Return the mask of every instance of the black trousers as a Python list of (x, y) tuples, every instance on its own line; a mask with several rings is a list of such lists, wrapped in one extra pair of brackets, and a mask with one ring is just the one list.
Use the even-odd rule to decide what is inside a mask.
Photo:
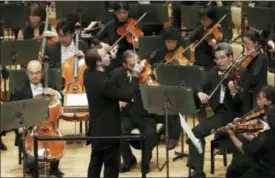
[[(180, 120), (178, 115), (169, 115), (168, 122), (168, 129), (169, 139), (172, 139), (178, 141), (180, 137), (181, 131), (182, 131), (181, 126)], [(161, 123), (165, 125), (166, 128), (165, 122), (166, 124), (165, 117), (166, 116), (161, 116), (157, 115), (156, 118), (157, 123)], [(164, 130), (164, 135), (165, 133), (165, 128)]]
[(189, 140), (186, 141), (189, 145), (189, 154), (187, 166), (193, 169), (197, 172), (203, 172), (204, 165), (204, 161), (205, 141), (205, 137), (210, 136), (208, 135), (212, 134), (211, 130), (217, 128), (224, 126), (233, 120), (234, 116), (234, 114), (230, 112), (225, 110), (225, 109), (221, 107), (217, 109), (216, 108), (215, 114), (212, 116), (208, 118), (201, 118), (200, 116), (200, 123), (192, 129), (193, 132), (196, 138), (200, 140), (203, 149), (203, 153), (199, 154), (193, 143)]
[[(144, 152), (145, 150), (144, 157), (146, 165), (148, 167), (152, 157), (152, 152), (157, 143), (157, 139), (156, 122), (154, 117), (131, 117), (133, 118), (126, 117), (122, 117), (122, 133), (126, 135), (129, 135), (134, 128), (138, 128), (141, 134), (145, 135), (144, 148)], [(130, 146), (129, 141), (125, 140), (121, 140), (121, 153), (124, 163), (128, 164), (131, 160), (135, 158), (135, 157), (132, 152)]]
[[(15, 130), (14, 130), (16, 135), (15, 138), (15, 145), (17, 146), (23, 151), (24, 155), (24, 167), (29, 170), (34, 171), (35, 166), (34, 157), (29, 156), (26, 152), (27, 151), (23, 150), (22, 134), (19, 133), (17, 129)], [(60, 160), (55, 161), (51, 162), (50, 163), (50, 169), (54, 171), (58, 170)]]
[(109, 147), (105, 149), (93, 149), (93, 145), (92, 147), (92, 150), (90, 158), (90, 161), (88, 169), (88, 178), (100, 178), (101, 170), (104, 163), (104, 178), (118, 178), (119, 173), (120, 161), (120, 143), (118, 142), (113, 144)]

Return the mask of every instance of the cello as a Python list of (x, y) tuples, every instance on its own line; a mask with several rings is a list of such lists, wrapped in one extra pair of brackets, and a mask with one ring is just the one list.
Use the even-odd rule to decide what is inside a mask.
[[(68, 94), (86, 94), (83, 79), (84, 70), (87, 68), (84, 58), (80, 59), (77, 59), (79, 58), (74, 56), (70, 58), (65, 60), (61, 66), (62, 70), (62, 76), (65, 80), (65, 86), (63, 90), (64, 96), (64, 98), (68, 98)], [(90, 118), (88, 118), (89, 113), (88, 112), (70, 113), (63, 112), (61, 117), (65, 120), (70, 121), (86, 121)], [(78, 52), (79, 46), (80, 24), (78, 22), (76, 25), (76, 35), (75, 46), (76, 50), (74, 51)]]

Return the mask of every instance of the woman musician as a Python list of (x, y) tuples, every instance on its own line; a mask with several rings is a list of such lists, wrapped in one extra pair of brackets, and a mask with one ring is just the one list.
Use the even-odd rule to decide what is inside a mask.
[[(253, 177), (274, 177), (275, 175), (274, 170), (275, 164), (275, 147), (274, 143), (275, 139), (275, 108), (274, 104), (275, 100), (275, 90), (273, 86), (268, 85), (262, 88), (257, 98), (257, 103), (259, 107), (264, 109), (265, 113), (262, 119), (259, 118), (261, 124), (263, 124), (263, 129), (255, 134), (241, 134), (246, 139), (241, 139), (241, 137), (237, 136), (230, 126), (231, 124), (227, 125), (226, 129), (225, 129), (234, 144), (239, 152), (239, 154), (234, 154), (234, 156), (231, 164), (228, 168), (226, 178), (236, 177), (240, 177), (244, 178)], [(234, 122), (241, 121), (237, 117)]]

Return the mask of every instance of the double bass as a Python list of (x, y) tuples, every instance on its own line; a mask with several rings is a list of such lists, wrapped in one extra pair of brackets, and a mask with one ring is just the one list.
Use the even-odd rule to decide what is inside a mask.
[[(65, 80), (65, 86), (63, 90), (64, 96), (64, 98), (67, 98), (68, 94), (86, 94), (85, 90), (83, 78), (84, 71), (87, 67), (84, 58), (80, 59), (74, 56), (70, 58), (65, 60), (61, 66), (62, 70), (62, 76)], [(89, 113), (88, 112), (70, 113), (63, 112), (61, 117), (65, 120), (70, 121), (86, 121), (90, 118), (88, 118)], [(78, 22), (76, 25), (76, 30), (75, 51), (77, 52), (79, 48), (79, 46), (80, 24)]]

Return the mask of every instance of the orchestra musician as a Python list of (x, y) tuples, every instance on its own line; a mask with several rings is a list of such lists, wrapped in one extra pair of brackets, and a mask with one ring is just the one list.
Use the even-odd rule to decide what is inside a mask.
[[(227, 124), (226, 131), (234, 144), (238, 151), (233, 155), (233, 159), (227, 171), (226, 176), (227, 178), (240, 177), (244, 178), (253, 177), (270, 177), (270, 178), (275, 176), (274, 168), (275, 166), (274, 161), (274, 155), (275, 147), (274, 143), (275, 115), (274, 117), (275, 109), (274, 105), (275, 99), (275, 90), (273, 86), (267, 85), (262, 88), (257, 98), (257, 103), (259, 108), (264, 108), (265, 114), (256, 120), (264, 124), (263, 130), (259, 131), (255, 133), (245, 133), (241, 134), (242, 138), (229, 127), (233, 124)], [(236, 118), (235, 122), (241, 119), (240, 118)]]
[(20, 40), (25, 39), (39, 38), (42, 36), (40, 35), (45, 35), (48, 37), (57, 37), (57, 34), (55, 29), (53, 26), (49, 26), (49, 30), (48, 31), (44, 31), (45, 26), (44, 22), (46, 13), (45, 14), (45, 9), (42, 9), (38, 3), (32, 3), (30, 6), (30, 11), (29, 22), (27, 26), (24, 30), (21, 29), (18, 33), (18, 37), (16, 38)]
[[(116, 1), (113, 3), (114, 17), (114, 18), (103, 27), (96, 35), (92, 40), (92, 43), (96, 45), (100, 44), (102, 46), (107, 50), (110, 48), (110, 44), (114, 44), (120, 37), (121, 36), (117, 33), (117, 29), (122, 26), (126, 24), (128, 19), (129, 19), (129, 6), (127, 2), (121, 1)], [(123, 52), (129, 49), (133, 49), (133, 45), (136, 49), (138, 47), (136, 39), (135, 39), (133, 44), (129, 43), (126, 39), (127, 38), (123, 38), (118, 44), (119, 48), (118, 49), (116, 60), (112, 60), (111, 66), (108, 68), (114, 68), (121, 67), (122, 63), (121, 59)], [(102, 42), (107, 40), (108, 44), (104, 42)]]
[[(122, 106), (121, 116), (122, 128), (122, 133), (126, 135), (130, 135), (132, 130), (135, 128), (139, 129), (141, 134), (143, 134), (146, 138), (144, 145), (145, 153), (144, 157), (145, 161), (145, 170), (148, 174), (150, 170), (149, 164), (150, 166), (150, 161), (152, 157), (152, 152), (157, 143), (156, 121), (154, 115), (150, 114), (144, 109), (141, 97), (140, 91), (138, 89), (135, 95), (131, 101), (131, 102), (127, 103)], [(136, 53), (135, 54), (132, 50), (128, 50), (124, 52), (122, 62), (123, 60), (123, 67), (115, 69), (112, 75), (113, 80), (119, 86), (123, 88), (127, 88), (127, 86), (131, 84), (132, 77), (131, 72), (138, 61), (139, 63), (139, 58)], [(136, 165), (137, 161), (131, 150), (130, 145), (128, 140), (121, 140), (121, 154), (123, 159), (123, 163), (120, 170), (121, 173), (130, 171), (132, 167)]]
[[(248, 71), (250, 76), (248, 79), (250, 82), (249, 87), (249, 91), (251, 92), (253, 100), (252, 102), (252, 108), (251, 107), (251, 106), (244, 106), (245, 108), (249, 108), (248, 110), (255, 108), (257, 105), (257, 100), (256, 102), (257, 95), (262, 87), (266, 85), (267, 85), (267, 73), (268, 69), (267, 65), (268, 61), (268, 57), (259, 49), (262, 45), (262, 41), (260, 36), (258, 32), (251, 30), (249, 30), (244, 33), (243, 38), (243, 43), (245, 48), (247, 52), (254, 52), (247, 58), (252, 58), (251, 62), (249, 63), (247, 67), (246, 67)], [(251, 102), (247, 102), (245, 103), (250, 105)], [(233, 90), (234, 86), (232, 86)]]
[[(211, 34), (209, 40), (204, 40), (196, 47), (195, 52), (195, 60), (196, 58), (194, 65), (201, 66), (203, 66), (206, 70), (210, 70), (215, 64), (214, 60), (212, 60), (216, 57), (213, 55), (213, 47), (220, 42), (215, 39)], [(210, 6), (206, 7), (204, 7), (200, 9), (199, 14), (199, 16), (201, 24), (197, 29), (193, 31), (190, 37), (190, 42), (194, 44), (198, 41), (202, 39), (206, 32), (214, 26), (217, 20), (217, 16), (216, 12), (214, 8)]]
[[(36, 96), (41, 94), (45, 94), (53, 96), (60, 100), (62, 97), (60, 93), (56, 90), (52, 89), (57, 87), (52, 86), (52, 88), (45, 88), (43, 87), (44, 83), (42, 78), (43, 74), (43, 71), (41, 63), (37, 60), (33, 60), (35, 61), (30, 61), (27, 66), (27, 72), (26, 72), (28, 79), (25, 83), (21, 88), (16, 89), (12, 96), (11, 101), (15, 101), (34, 98)], [(26, 168), (26, 172), (34, 176), (34, 159), (30, 157), (25, 152), (24, 157), (24, 165)], [(59, 160), (50, 163), (50, 175), (53, 175), (57, 177), (61, 177), (65, 174), (58, 169), (59, 164)], [(23, 132), (22, 128), (19, 129), (14, 132), (16, 132), (15, 145), (21, 147), (22, 149), (22, 144), (25, 144), (20, 141), (22, 136)]]
[[(84, 73), (84, 84), (88, 101), (90, 118), (88, 136), (121, 136), (121, 119), (120, 114), (119, 101), (130, 102), (132, 99), (138, 88), (139, 80), (138, 78), (143, 67), (137, 63), (132, 71), (132, 83), (123, 88), (117, 87), (117, 85), (110, 79), (106, 70), (107, 66), (111, 64), (110, 56), (102, 46), (95, 46), (86, 53), (85, 60), (87, 68)], [(103, 164), (104, 162), (104, 178), (117, 178), (119, 173), (120, 159), (120, 140), (92, 140), (92, 149), (88, 171), (88, 178), (99, 178)], [(112, 58), (116, 58), (114, 51), (111, 51)]]
[[(222, 84), (217, 92), (216, 91), (210, 99), (209, 93), (213, 91), (217, 86), (220, 82), (223, 76), (223, 72), (232, 64), (233, 56), (232, 47), (227, 43), (221, 43), (217, 45), (215, 51), (215, 58), (214, 60), (217, 66), (215, 66), (208, 72), (207, 77), (205, 81), (202, 86), (194, 89), (194, 92), (200, 103), (205, 104), (209, 104), (213, 111), (214, 111), (214, 115), (206, 119), (203, 115), (203, 111), (201, 108), (200, 123), (192, 129), (194, 134), (200, 141), (202, 145), (203, 151), (205, 146), (205, 138), (211, 134), (211, 130), (225, 125), (231, 122), (232, 118), (242, 115), (242, 100), (246, 95), (240, 90), (237, 96), (226, 84)], [(199, 154), (192, 142), (191, 143), (189, 139), (187, 142), (189, 145), (189, 156), (187, 166), (191, 168), (192, 172), (192, 177), (205, 177), (205, 174), (203, 170), (204, 166), (204, 154)], [(247, 79), (242, 77), (248, 77), (247, 71), (243, 70), (240, 77), (244, 79), (239, 82), (239, 86), (244, 89), (244, 92), (247, 91), (248, 85)]]
[[(0, 66), (0, 70), (2, 77), (2, 79), (6, 80), (7, 78), (8, 80), (9, 75), (9, 71), (5, 66), (4, 68), (1, 64)], [(0, 150), (5, 151), (7, 150), (7, 148), (5, 144), (4, 144), (2, 140), (2, 136), (5, 136), (6, 132), (7, 131), (3, 131), (1, 132), (0, 133)], [(0, 90), (1, 92), (3, 91), (1, 90)], [(0, 87), (1, 89), (1, 85)]]
[(53, 68), (61, 68), (61, 65), (65, 60), (70, 58), (76, 55), (79, 57), (83, 57), (86, 55), (84, 55), (87, 51), (89, 48), (87, 43), (82, 41), (79, 41), (79, 51), (75, 52), (75, 43), (76, 43), (74, 39), (75, 36), (74, 31), (75, 33), (74, 26), (75, 24), (67, 20), (61, 20), (57, 25), (57, 29), (59, 41), (56, 42), (52, 45), (47, 46), (46, 50), (45, 55), (49, 57), (50, 63), (50, 67)]

